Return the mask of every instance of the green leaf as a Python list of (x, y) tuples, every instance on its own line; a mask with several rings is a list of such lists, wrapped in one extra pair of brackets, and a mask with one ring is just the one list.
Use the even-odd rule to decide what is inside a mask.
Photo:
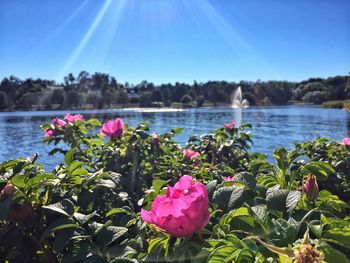
[(346, 209), (347, 208), (349, 208), (349, 205), (343, 201), (339, 199), (339, 197), (335, 195), (332, 195), (331, 192), (330, 192), (326, 190), (321, 190), (323, 191), (320, 191), (318, 199), (316, 201), (318, 207), (324, 210), (326, 210), (330, 212), (335, 212), (333, 211), (340, 212)]
[(251, 207), (252, 210), (255, 214), (258, 219), (263, 223), (265, 223), (267, 219), (268, 214), (267, 207), (266, 205), (259, 205)]
[(315, 234), (317, 238), (321, 238), (322, 233), (323, 229), (323, 225), (322, 225), (321, 221), (317, 220), (313, 220), (308, 223), (308, 225), (309, 229)]
[(69, 173), (73, 173), (76, 169), (79, 169), (83, 167), (85, 165), (81, 162), (76, 160), (72, 162), (71, 162), (69, 166), (68, 165), (68, 169)]
[(87, 134), (88, 132), (88, 130), (85, 125), (79, 125), (79, 129), (83, 134)]
[(109, 263), (137, 263), (139, 262), (135, 259), (131, 259), (123, 257), (118, 257), (116, 258), (115, 258), (108, 262)]
[(244, 186), (242, 186), (235, 188), (232, 192), (229, 201), (228, 208), (229, 210), (235, 208), (239, 205), (240, 205), (242, 201), (241, 200), (243, 196), (244, 190)]
[(110, 210), (106, 215), (106, 217), (114, 216), (114, 215), (122, 213), (127, 214), (133, 216), (136, 214), (134, 213), (121, 208), (114, 208)]
[(160, 190), (163, 186), (167, 184), (167, 181), (159, 179), (154, 179), (152, 183), (152, 186), (156, 194), (158, 194)]
[(236, 175), (235, 176), (236, 180), (243, 183), (249, 187), (251, 189), (255, 189), (256, 183), (256, 181), (255, 176), (248, 172), (241, 172)]
[(277, 188), (267, 193), (267, 197), (266, 199), (268, 208), (273, 210), (284, 211), (286, 208), (286, 202), (289, 191), (284, 189), (277, 189)]
[(231, 195), (233, 191), (235, 188), (231, 186), (232, 187), (222, 187), (215, 191), (213, 195), (213, 202), (217, 204), (219, 207), (221, 209), (225, 211), (227, 209)]
[(44, 209), (50, 210), (68, 217), (74, 213), (74, 205), (71, 201), (67, 199), (63, 199), (63, 200), (57, 203), (48, 205), (46, 206), (42, 206), (43, 210)]
[(101, 145), (103, 144), (103, 140), (96, 138), (91, 139), (87, 140), (87, 143), (90, 145)]
[(108, 227), (103, 227), (98, 233), (96, 237), (96, 245), (102, 248), (108, 245), (113, 242), (120, 237), (127, 233), (128, 229), (124, 227), (110, 226), (106, 226)]
[(334, 174), (335, 172), (333, 168), (329, 164), (322, 162), (310, 162), (301, 168), (302, 175), (306, 175), (311, 173), (317, 177), (317, 180), (323, 181), (327, 180), (329, 174)]
[(217, 180), (212, 180), (214, 181), (210, 181), (206, 186), (206, 187), (208, 191), (208, 195), (210, 199), (211, 199), (216, 188), (217, 184)]
[(86, 259), (90, 257), (91, 257), (92, 251), (96, 251), (96, 249), (93, 244), (89, 241), (85, 240), (78, 240), (72, 244), (68, 247), (68, 251), (65, 253), (63, 259), (62, 257), (62, 262), (81, 262)]
[[(238, 255), (234, 257), (234, 261), (235, 263), (239, 263), (254, 262), (254, 253), (248, 249), (240, 249)], [(232, 256), (231, 259), (233, 259)]]
[(166, 242), (166, 241), (168, 237), (164, 236), (160, 237), (159, 237), (151, 239), (149, 243), (148, 250), (148, 254), (150, 254), (155, 251), (161, 251), (159, 250), (163, 249), (163, 243)]
[(83, 225), (95, 216), (97, 212), (95, 210), (94, 212), (87, 215), (79, 213), (77, 213), (77, 212), (73, 214), (74, 218), (78, 221), (80, 225)]
[[(76, 170), (72, 171), (71, 175), (74, 175), (72, 176), (76, 175), (83, 176), (88, 175), (88, 171), (84, 168), (77, 168), (79, 169), (74, 169)], [(82, 182), (79, 180), (76, 182), (79, 184)]]
[(64, 160), (67, 165), (70, 165), (73, 160), (74, 155), (76, 151), (76, 148), (73, 148), (67, 152), (65, 156)]
[(338, 250), (335, 249), (324, 241), (320, 241), (316, 246), (317, 249), (323, 252), (325, 259), (326, 262), (334, 262), (341, 263), (350, 262), (350, 259), (344, 254)]
[(325, 238), (329, 240), (333, 240), (340, 244), (345, 246), (350, 247), (350, 228), (347, 228), (343, 229), (331, 229), (327, 231), (323, 234), (323, 238)]
[(301, 199), (302, 194), (301, 193), (300, 191), (295, 191), (293, 190), (288, 193), (286, 200), (286, 205), (287, 211), (290, 215), (295, 208)]
[(26, 186), (26, 181), (28, 176), (25, 174), (16, 174), (16, 175), (12, 177), (10, 181), (11, 181), (12, 184), (20, 188), (25, 188)]
[(88, 119), (90, 120), (86, 121), (86, 125), (99, 126), (101, 126), (101, 122), (99, 120), (95, 119)]
[(215, 249), (209, 256), (207, 262), (210, 263), (226, 262), (226, 259), (230, 258), (233, 252), (237, 250), (237, 248), (231, 245), (224, 245)]
[(58, 231), (60, 231), (74, 228), (79, 229), (79, 228), (83, 230), (82, 228), (75, 224), (70, 220), (66, 218), (60, 218), (51, 223), (45, 230), (42, 234), (40, 238), (40, 242), (44, 241), (46, 239), (52, 234)]
[(276, 146), (273, 156), (275, 159), (278, 167), (283, 173), (287, 173), (286, 172), (288, 168), (288, 152), (285, 148), (277, 147)]

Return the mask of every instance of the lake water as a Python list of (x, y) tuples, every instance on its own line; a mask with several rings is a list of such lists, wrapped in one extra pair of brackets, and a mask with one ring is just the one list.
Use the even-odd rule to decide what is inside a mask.
[[(254, 144), (251, 150), (261, 152), (271, 156), (275, 146), (283, 146), (289, 149), (293, 148), (293, 143), (312, 139), (318, 136), (325, 137), (340, 141), (343, 137), (350, 137), (350, 113), (336, 109), (324, 109), (312, 106), (287, 106), (283, 107), (253, 107), (245, 109), (219, 108), (205, 108), (182, 110), (132, 109), (119, 110), (69, 111), (73, 113), (81, 113), (87, 118), (96, 118), (102, 121), (121, 117), (125, 122), (134, 127), (143, 121), (149, 121), (151, 125), (151, 132), (156, 131), (160, 133), (166, 132), (173, 128), (178, 127), (184, 128), (184, 132), (175, 139), (184, 146), (188, 137), (193, 134), (205, 134), (223, 126), (224, 122), (230, 122), (233, 118), (238, 124), (245, 123), (251, 123)], [(53, 145), (41, 144), (43, 134), (39, 126), (46, 122), (50, 122), (54, 116), (63, 117), (67, 111), (43, 111), (39, 112), (0, 112), (0, 162), (21, 157), (27, 157), (38, 151), (39, 155), (39, 162), (43, 163), (45, 167), (51, 169), (63, 158), (59, 155), (53, 157), (47, 155)]]

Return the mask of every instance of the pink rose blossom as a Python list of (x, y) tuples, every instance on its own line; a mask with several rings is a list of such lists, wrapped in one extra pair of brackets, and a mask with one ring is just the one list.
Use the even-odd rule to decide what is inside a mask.
[(224, 124), (224, 128), (228, 130), (233, 130), (235, 126), (235, 122), (233, 119), (231, 122), (227, 124), (225, 122)]
[(342, 140), (342, 144), (348, 146), (350, 146), (350, 138), (345, 138)]
[(223, 179), (225, 182), (230, 181), (235, 181), (238, 180), (234, 177), (236, 176), (229, 177), (231, 176), (225, 176), (227, 177), (223, 177)]
[(53, 119), (52, 122), (55, 128), (56, 127), (62, 127), (66, 125), (67, 123), (63, 120), (60, 119), (56, 117), (56, 118)]
[(158, 135), (160, 135), (156, 132), (155, 131), (152, 135), (152, 140), (154, 145), (158, 146), (159, 144), (159, 140)]
[(55, 134), (54, 130), (50, 129), (45, 129), (44, 137), (47, 138), (53, 137)]
[(183, 151), (183, 155), (184, 155), (186, 159), (190, 160), (194, 159), (199, 156), (200, 156), (200, 153), (197, 152), (189, 149), (184, 149)]
[(195, 183), (191, 176), (186, 175), (180, 178), (180, 179), (173, 187), (169, 186), (168, 187), (166, 195), (158, 195), (152, 204), (151, 210), (149, 211), (141, 209), (141, 217), (145, 222), (153, 224), (164, 230), (173, 236), (178, 237), (187, 237), (196, 232), (204, 228), (208, 223), (210, 219), (208, 195), (206, 187), (201, 183)]
[(100, 131), (100, 133), (106, 136), (113, 138), (120, 136), (123, 133), (124, 129), (124, 124), (122, 119), (118, 118), (112, 121), (108, 121), (102, 125), (102, 127)]
[(64, 119), (66, 122), (73, 123), (79, 120), (82, 121), (84, 121), (84, 117), (80, 114), (74, 115), (72, 115), (69, 113), (65, 115)]

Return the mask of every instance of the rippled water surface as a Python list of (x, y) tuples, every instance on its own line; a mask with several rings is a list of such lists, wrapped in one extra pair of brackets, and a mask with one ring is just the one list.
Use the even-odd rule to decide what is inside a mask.
[[(120, 117), (131, 126), (135, 126), (143, 121), (149, 121), (151, 125), (151, 131), (162, 133), (176, 127), (184, 128), (183, 133), (177, 137), (178, 142), (184, 145), (190, 135), (195, 134), (203, 135), (222, 126), (224, 122), (228, 122), (235, 118), (237, 123), (251, 123), (254, 143), (252, 150), (271, 155), (276, 145), (283, 146), (291, 149), (294, 142), (313, 139), (318, 136), (330, 138), (334, 140), (340, 140), (345, 137), (350, 137), (350, 113), (336, 109), (323, 109), (318, 107), (304, 106), (287, 106), (285, 107), (253, 107), (246, 109), (218, 108), (208, 108), (181, 110), (163, 110), (143, 109), (80, 111), (75, 111), (71, 113), (81, 113), (87, 118), (97, 118), (101, 121)], [(0, 162), (21, 157), (27, 157), (38, 151), (40, 161), (48, 168), (52, 168), (63, 158), (59, 155), (52, 157), (47, 154), (53, 146), (41, 144), (43, 134), (39, 127), (42, 123), (49, 122), (54, 116), (63, 117), (66, 112), (60, 111), (46, 111), (41, 112), (22, 112), (0, 113)]]

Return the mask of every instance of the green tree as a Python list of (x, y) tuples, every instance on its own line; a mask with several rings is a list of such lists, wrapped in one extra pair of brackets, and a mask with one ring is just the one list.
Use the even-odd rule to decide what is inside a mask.
[(189, 104), (193, 101), (192, 97), (186, 94), (187, 95), (184, 95), (181, 99), (181, 103), (185, 106)]
[(51, 104), (53, 104), (64, 105), (66, 101), (66, 98), (65, 93), (63, 89), (55, 89), (52, 94), (51, 100)]
[(148, 107), (152, 106), (152, 93), (150, 92), (142, 92), (140, 96), (139, 103), (140, 106), (143, 107)]
[(204, 96), (200, 95), (201, 96), (197, 96), (196, 99), (197, 107), (202, 107), (205, 101), (205, 100)]
[(152, 91), (152, 101), (155, 102), (162, 102), (163, 100), (163, 95), (160, 89), (156, 89)]
[(123, 89), (118, 89), (115, 94), (115, 99), (117, 103), (121, 104), (125, 105), (124, 106), (128, 104), (129, 100), (128, 93)]
[(74, 90), (72, 90), (67, 93), (67, 98), (66, 102), (68, 107), (79, 107), (82, 103), (82, 97), (80, 93)]
[(8, 98), (6, 94), (4, 92), (0, 91), (0, 109), (6, 109), (8, 106)]

